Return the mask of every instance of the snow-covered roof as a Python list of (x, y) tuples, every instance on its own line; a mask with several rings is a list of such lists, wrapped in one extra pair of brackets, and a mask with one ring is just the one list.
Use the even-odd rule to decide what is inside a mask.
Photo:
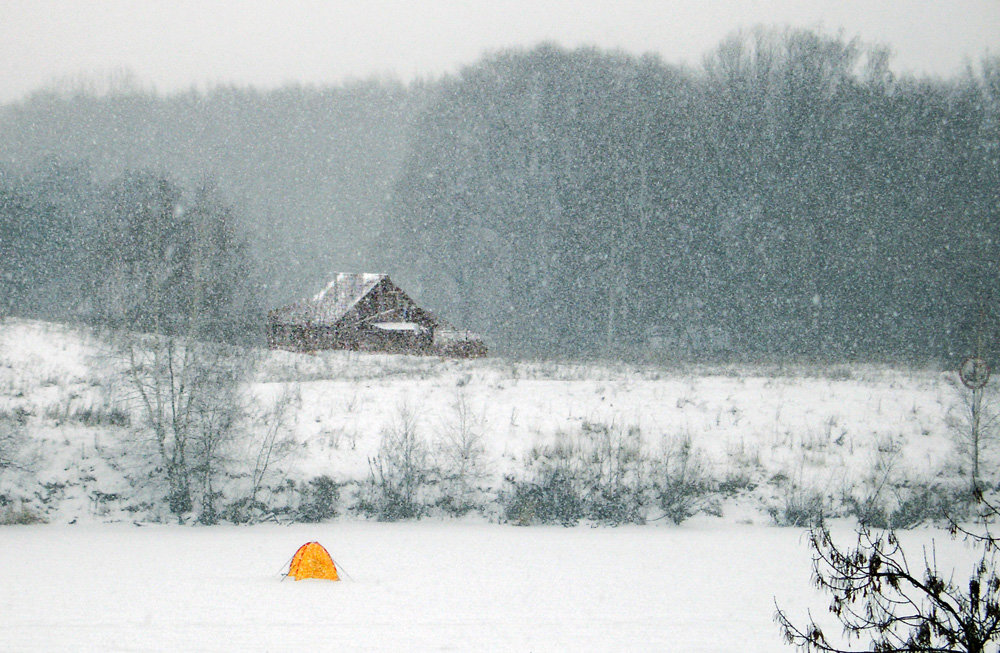
[(371, 273), (339, 273), (321, 291), (312, 297), (272, 311), (270, 315), (272, 320), (279, 320), (286, 323), (304, 322), (316, 325), (333, 325), (347, 314), (355, 305), (381, 282), (389, 277), (385, 274)]
[(425, 330), (425, 327), (419, 324), (412, 322), (379, 322), (377, 323), (373, 323), (372, 326), (379, 329), (389, 331), (405, 331), (420, 332)]
[(375, 273), (338, 273), (331, 282), (312, 298), (312, 302), (321, 303), (329, 294), (336, 294), (338, 303), (347, 301), (352, 297), (358, 299), (388, 275)]

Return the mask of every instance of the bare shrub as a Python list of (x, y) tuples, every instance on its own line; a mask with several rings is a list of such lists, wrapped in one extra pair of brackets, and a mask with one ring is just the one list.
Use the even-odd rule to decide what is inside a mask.
[(525, 462), (525, 472), (522, 478), (507, 477), (508, 488), (499, 497), (506, 521), (522, 525), (557, 523), (570, 527), (585, 518), (599, 524), (614, 526), (625, 523), (644, 523), (650, 475), (648, 458), (643, 450), (640, 430), (636, 427), (623, 429), (610, 424), (583, 423), (580, 433), (574, 436), (561, 435), (554, 444), (533, 449)]
[(128, 413), (123, 410), (119, 407), (105, 404), (98, 406), (88, 406), (81, 408), (74, 413), (72, 417), (87, 426), (109, 426), (126, 428), (131, 425)]
[(665, 440), (657, 467), (656, 478), (653, 488), (659, 508), (663, 511), (665, 517), (678, 524), (701, 512), (718, 515), (720, 511), (717, 499), (713, 495), (715, 483), (709, 471), (703, 455), (693, 447), (689, 435), (684, 437)]
[(57, 425), (65, 423), (79, 423), (86, 426), (97, 427), (103, 426), (126, 427), (130, 425), (129, 415), (112, 397), (110, 392), (105, 389), (100, 393), (97, 399), (88, 401), (84, 399), (76, 392), (72, 392), (64, 388), (64, 392), (61, 398), (45, 407), (42, 416), (46, 419), (54, 421)]
[(22, 421), (15, 416), (1, 416), (0, 421), (0, 478), (7, 469), (24, 470), (28, 467), (23, 460), (23, 455), (27, 442), (27, 438), (24, 432)]
[(582, 428), (580, 453), (583, 459), (580, 468), (583, 473), (585, 488), (584, 502), (587, 517), (598, 523), (614, 526), (625, 523), (644, 523), (646, 496), (649, 480), (647, 457), (643, 452), (641, 430), (635, 426), (624, 429), (612, 425), (596, 424), (585, 422)]
[(398, 407), (394, 421), (383, 430), (378, 453), (368, 461), (370, 473), (368, 481), (361, 489), (358, 505), (360, 511), (379, 520), (388, 521), (421, 517), (426, 511), (426, 504), (422, 501), (421, 492), (432, 482), (433, 470), (430, 464), (429, 446), (418, 434), (416, 415), (410, 407), (404, 404)]
[(297, 520), (309, 523), (325, 521), (336, 516), (340, 497), (340, 485), (327, 475), (322, 475), (312, 479), (303, 486), (300, 486), (301, 500), (296, 516)]
[(267, 482), (280, 474), (277, 465), (289, 455), (295, 447), (291, 437), (294, 427), (295, 416), (302, 402), (298, 385), (288, 385), (265, 407), (255, 406), (247, 410), (245, 428), (246, 432), (245, 447), (239, 462), (247, 466), (250, 485), (247, 495), (236, 502), (230, 510), (230, 521), (235, 519), (242, 523), (252, 523), (265, 517), (269, 512), (268, 508), (259, 498), (260, 492)]
[(742, 439), (737, 443), (728, 443), (726, 453), (729, 462), (719, 483), (717, 488), (720, 493), (732, 495), (755, 489), (763, 472), (763, 465), (760, 458), (759, 444), (747, 445)]
[(575, 526), (584, 515), (584, 503), (574, 482), (572, 476), (565, 467), (543, 464), (531, 481), (517, 481), (512, 478), (507, 479), (512, 488), (503, 494), (500, 499), (504, 512), (505, 521), (523, 526), (535, 524), (551, 524), (556, 523), (566, 526)]
[(483, 429), (485, 420), (473, 412), (464, 394), (459, 392), (453, 405), (454, 411), (450, 421), (443, 425), (441, 434), (435, 445), (434, 453), (440, 478), (442, 495), (438, 503), (447, 512), (458, 515), (464, 514), (478, 507), (477, 497), (481, 492), (480, 484), (489, 476), (492, 468), (488, 459)]
[(779, 489), (779, 495), (774, 501), (766, 506), (767, 513), (776, 525), (786, 527), (809, 527), (822, 524), (828, 511), (826, 498), (819, 491), (801, 486), (795, 483), (785, 483)]
[(525, 472), (522, 478), (506, 477), (505, 481), (510, 488), (501, 492), (498, 499), (503, 511), (505, 521), (519, 525), (548, 524), (575, 525), (585, 516), (584, 489), (580, 467), (579, 442), (563, 436), (552, 445), (533, 448), (525, 460)]
[(0, 503), (0, 525), (24, 525), (43, 524), (48, 522), (44, 516), (21, 503), (17, 502), (4, 504)]
[(914, 481), (897, 467), (902, 457), (901, 447), (883, 445), (892, 439), (882, 441), (882, 446), (876, 448), (869, 473), (843, 492), (843, 504), (847, 513), (855, 517), (861, 525), (872, 528), (887, 529), (905, 529), (914, 527), (922, 523), (940, 521), (947, 515), (959, 515), (973, 498), (967, 487), (960, 487), (953, 483)]
[(878, 492), (866, 494), (860, 497), (850, 493), (844, 500), (848, 512), (863, 526), (879, 529), (909, 529), (924, 523), (940, 522), (950, 515), (955, 516), (963, 515), (972, 504), (973, 497), (967, 486), (957, 486), (953, 483), (919, 483), (904, 481), (899, 484), (881, 488)]

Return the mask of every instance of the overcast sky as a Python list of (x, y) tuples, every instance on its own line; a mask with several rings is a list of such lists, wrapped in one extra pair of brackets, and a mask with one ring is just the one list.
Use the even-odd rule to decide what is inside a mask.
[(104, 0), (0, 0), (0, 102), (9, 102), (56, 80), (87, 76), (99, 79), (127, 69), (141, 82), (164, 93), (221, 82), (271, 87), (292, 81), (315, 84), (388, 74), (407, 80), (417, 76), (435, 76), (475, 61), (484, 51), (511, 46), (530, 46), (547, 39), (568, 46), (587, 44), (639, 53), (657, 51), (666, 62), (694, 64), (730, 32), (763, 24), (820, 28), (892, 47), (894, 68), (900, 72), (945, 76), (961, 72), (967, 60), (978, 60), (986, 51), (1000, 55), (1000, 0), (464, 0)]

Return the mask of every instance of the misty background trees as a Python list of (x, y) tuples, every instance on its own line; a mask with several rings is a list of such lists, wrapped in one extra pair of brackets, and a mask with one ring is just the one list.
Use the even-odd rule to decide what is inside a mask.
[[(965, 354), (984, 313), (995, 358), (1000, 276), (1000, 59), (987, 57), (958, 79), (897, 78), (887, 69), (888, 53), (853, 40), (807, 31), (756, 30), (727, 38), (696, 69), (672, 66), (655, 57), (549, 45), (488, 55), (454, 76), (407, 85), (376, 80), (323, 89), (292, 87), (270, 92), (225, 87), (161, 98), (127, 83), (97, 95), (88, 89), (55, 88), (0, 108), (0, 226), (5, 313), (88, 320), (104, 310), (129, 311), (101, 294), (116, 281), (148, 298), (133, 304), (151, 309), (149, 284), (162, 283), (161, 302), (196, 301), (252, 328), (252, 312), (311, 294), (336, 270), (387, 271), (424, 305), (464, 328), (480, 331), (501, 351), (513, 355), (710, 356), (803, 356), (841, 359), (953, 357)], [(244, 280), (240, 269), (261, 270), (257, 307), (232, 307), (223, 282), (194, 294), (191, 276)], [(197, 237), (226, 253), (211, 268), (176, 265)], [(131, 232), (146, 259), (129, 260), (119, 240)], [(131, 192), (149, 215), (121, 210)]]

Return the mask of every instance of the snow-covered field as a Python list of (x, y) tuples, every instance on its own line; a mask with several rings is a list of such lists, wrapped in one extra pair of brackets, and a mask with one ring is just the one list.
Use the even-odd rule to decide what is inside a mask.
[[(497, 508), (457, 519), (434, 515), (416, 522), (378, 523), (342, 507), (339, 517), (325, 523), (205, 527), (156, 524), (169, 516), (154, 507), (135, 510), (141, 475), (121, 462), (134, 437), (124, 418), (129, 410), (109, 380), (114, 363), (98, 337), (76, 328), (21, 320), (0, 323), (0, 416), (27, 436), (22, 469), (0, 470), (0, 494), (49, 521), (44, 525), (0, 527), (0, 650), (99, 650), (578, 650), (783, 651), (773, 617), (775, 602), (802, 618), (808, 608), (820, 619), (827, 606), (810, 584), (809, 551), (801, 528), (777, 528), (768, 509), (797, 491), (814, 491), (834, 506), (846, 493), (867, 491), (879, 484), (961, 483), (965, 464), (956, 440), (963, 397), (950, 371), (870, 367), (715, 369), (512, 362), (498, 359), (471, 361), (337, 353), (309, 356), (279, 352), (262, 355), (251, 391), (261, 406), (283, 395), (296, 397), (287, 435), (290, 452), (274, 468), (273, 502), (284, 479), (302, 482), (324, 473), (347, 485), (363, 481), (385, 431), (407, 410), (429, 444), (454, 427), (462, 403), (484, 442), (494, 489), (542, 448), (575, 441), (599, 427), (637, 430), (649, 452), (678, 437), (688, 438), (720, 481), (740, 476), (743, 488), (722, 505), (721, 516), (699, 515), (677, 526), (653, 513), (649, 525), (613, 527), (508, 526)], [(343, 583), (281, 581), (281, 572), (298, 545), (320, 540), (349, 575)], [(915, 544), (935, 539), (937, 560), (945, 566), (968, 557), (968, 550), (931, 526), (903, 535)], [(233, 472), (223, 492), (238, 492), (245, 475)], [(846, 536), (850, 521), (836, 526)]]
[[(0, 542), (0, 638), (4, 651), (254, 651), (369, 650), (598, 651), (770, 652), (784, 649), (772, 619), (775, 602), (803, 620), (807, 605), (822, 618), (826, 603), (809, 585), (809, 556), (801, 530), (702, 522), (675, 527), (629, 527), (613, 529), (543, 527), (529, 528), (431, 520), (414, 523), (343, 522), (320, 525), (191, 528), (174, 526), (33, 526), (4, 529)], [(341, 582), (283, 580), (279, 572), (300, 544), (314, 539), (322, 542), (351, 577)], [(939, 546), (961, 553), (961, 547), (939, 535)]]

